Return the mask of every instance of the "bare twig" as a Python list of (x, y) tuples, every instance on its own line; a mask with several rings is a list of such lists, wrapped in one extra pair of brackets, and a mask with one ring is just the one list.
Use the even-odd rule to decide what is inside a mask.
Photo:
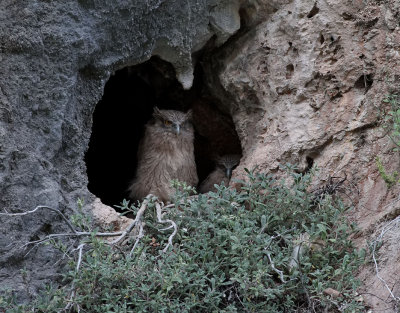
[[(69, 233), (51, 234), (41, 239), (33, 241), (28, 242), (23, 245), (22, 248), (24, 248), (29, 245), (33, 244), (37, 244), (46, 242), (54, 238), (65, 237), (82, 237), (89, 236), (93, 233), (87, 232), (78, 232), (76, 233)], [(97, 238), (98, 237), (109, 237), (118, 236), (122, 234), (122, 232), (116, 232), (114, 233), (96, 233)]]
[(238, 300), (242, 306), (245, 311), (245, 312), (249, 312), (246, 308), (242, 301), (241, 300), (239, 296), (237, 291), (237, 287), (235, 285), (234, 288), (234, 294), (235, 296)]
[(16, 213), (0, 213), (0, 215), (9, 216), (22, 216), (34, 213), (38, 210), (42, 209), (46, 209), (54, 212), (61, 216), (68, 226), (72, 231), (72, 232), (77, 233), (77, 232), (74, 227), (66, 217), (60, 210), (46, 206), (38, 206), (33, 210), (24, 212)]
[(140, 221), (139, 224), (139, 234), (137, 236), (135, 243), (130, 252), (130, 256), (131, 256), (136, 248), (136, 247), (140, 240), (144, 235), (143, 222)]
[(383, 227), (383, 228), (380, 234), (377, 238), (373, 243), (372, 248), (372, 256), (375, 268), (376, 275), (378, 278), (383, 284), (388, 291), (390, 295), (391, 298), (395, 301), (396, 305), (400, 303), (400, 297), (396, 297), (387, 283), (382, 277), (379, 272), (379, 268), (376, 256), (377, 245), (381, 242), (385, 234), (398, 224), (400, 221), (400, 216), (399, 216), (393, 220)]
[[(0, 213), (0, 216), (7, 216), (11, 217), (18, 216), (25, 216), (36, 212), (43, 209), (49, 210), (58, 214), (67, 225), (71, 232), (51, 234), (48, 235), (43, 238), (25, 243), (21, 248), (25, 248), (30, 245), (36, 246), (35, 245), (47, 242), (57, 238), (66, 238), (73, 237), (77, 239), (83, 237), (89, 236), (104, 237), (118, 237), (114, 240), (106, 243), (112, 246), (119, 247), (116, 245), (120, 243), (133, 231), (134, 227), (138, 227), (138, 233), (136, 236), (136, 240), (131, 250), (130, 255), (132, 255), (140, 241), (144, 236), (144, 222), (142, 221), (144, 213), (148, 206), (149, 202), (158, 199), (150, 193), (143, 201), (141, 206), (131, 224), (122, 231), (116, 232), (102, 232), (98, 233), (78, 231), (62, 212), (60, 210), (46, 206), (38, 206), (33, 210), (17, 213), (10, 213), (5, 210), (5, 213)], [(175, 222), (169, 219), (163, 219), (163, 210), (175, 206), (175, 204), (170, 204), (166, 206), (161, 202), (155, 202), (158, 222), (164, 224), (170, 224), (160, 231), (171, 229), (174, 229), (168, 239), (168, 243), (162, 251), (166, 252), (173, 243), (172, 241), (177, 232), (177, 226)], [(74, 283), (72, 283), (68, 302), (63, 311), (69, 311), (73, 309), (78, 312), (82, 311), (79, 304), (75, 302), (75, 299), (77, 291)], [(84, 253), (84, 248), (87, 243), (81, 243), (74, 249), (70, 250), (71, 253), (77, 251), (77, 262), (75, 272), (79, 272), (81, 266)], [(29, 253), (33, 248), (28, 251)]]
[[(118, 237), (109, 244), (114, 245), (119, 243), (127, 236), (128, 236), (137, 225), (139, 226), (139, 234), (138, 234), (134, 245), (131, 251), (131, 255), (144, 234), (142, 218), (144, 213), (147, 208), (149, 201), (156, 199), (157, 198), (150, 193), (143, 201), (141, 206), (137, 213), (135, 218), (129, 226), (125, 230), (118, 232), (105, 232), (95, 233), (96, 237)], [(46, 206), (38, 206), (33, 210), (17, 213), (0, 213), (3, 216), (23, 216), (32, 214), (42, 209), (46, 209), (57, 213), (66, 223), (72, 232), (70, 233), (61, 233), (48, 235), (41, 239), (25, 243), (21, 248), (24, 248), (30, 245), (34, 245), (50, 241), (55, 238), (66, 237), (84, 237), (93, 235), (93, 232), (85, 232), (77, 231), (70, 221), (66, 217), (64, 214), (57, 209)], [(175, 205), (171, 204), (166, 206), (161, 202), (160, 203), (156, 202), (157, 214), (158, 223), (169, 223), (170, 225), (163, 230), (174, 228), (174, 230), (168, 240), (168, 245), (164, 248), (163, 252), (167, 251), (168, 247), (172, 244), (172, 240), (177, 232), (177, 226), (175, 222), (171, 220), (164, 220), (163, 217), (162, 208), (169, 208)]]
[(310, 237), (308, 233), (301, 233), (298, 238), (296, 246), (293, 249), (291, 258), (288, 267), (291, 271), (294, 268), (299, 268), (300, 262), (301, 257), (303, 256), (304, 252), (305, 249), (310, 247), (311, 246)]
[(347, 175), (345, 172), (345, 177), (343, 178), (339, 177), (335, 177), (329, 176), (327, 182), (324, 186), (317, 188), (311, 191), (312, 195), (313, 193), (314, 201), (322, 200), (321, 199), (326, 195), (332, 195), (338, 192), (344, 191), (342, 186), (343, 184), (347, 179)]
[(175, 207), (175, 204), (171, 203), (173, 204), (169, 204), (165, 206), (163, 206), (163, 209), (167, 209), (170, 208)]
[(77, 264), (76, 267), (76, 272), (78, 272), (79, 271), (82, 260), (82, 254), (83, 248), (85, 245), (86, 244), (81, 244), (75, 249), (73, 249), (79, 251)]
[(283, 272), (282, 271), (277, 269), (275, 266), (275, 264), (270, 255), (271, 254), (270, 252), (266, 252), (266, 253), (271, 264), (272, 269), (279, 275), (280, 279), (283, 282), (281, 283), (286, 283), (285, 279), (284, 278)]
[(289, 229), (285, 231), (281, 234), (277, 232), (276, 231), (276, 235), (274, 235), (269, 238), (269, 242), (267, 246), (263, 249), (265, 250), (268, 250), (273, 241), (274, 240), (278, 238), (283, 238), (283, 234), (284, 235), (290, 232), (296, 228), (292, 228), (290, 229)]
[(163, 252), (166, 252), (169, 247), (173, 245), (172, 241), (177, 232), (177, 226), (175, 222), (169, 219), (163, 220), (162, 217), (163, 217), (161, 205), (158, 203), (156, 203), (157, 218), (159, 223), (164, 223), (162, 224), (170, 223), (170, 226), (162, 230), (167, 230), (173, 228), (175, 228), (174, 229), (173, 233), (169, 236), (168, 240), (168, 244), (166, 246), (163, 250)]
[[(80, 308), (78, 303), (74, 303), (74, 299), (76, 294), (75, 284), (73, 280), (70, 290), (71, 290), (71, 292), (68, 303), (67, 304), (64, 309), (64, 311), (69, 311), (74, 305), (75, 304), (77, 308), (77, 311), (80, 312)], [(79, 271), (82, 261), (83, 247), (84, 249), (85, 244), (81, 244), (75, 249), (71, 251), (78, 251), (78, 259), (77, 264), (75, 270), (76, 272), (80, 272)]]
[(147, 208), (148, 204), (151, 199), (155, 198), (156, 197), (151, 194), (147, 195), (145, 199), (144, 199), (140, 208), (136, 215), (135, 219), (122, 233), (118, 238), (111, 242), (112, 246), (113, 245), (118, 243), (128, 235), (141, 220), (144, 213)]
[[(22, 216), (32, 214), (41, 209), (47, 209), (56, 213), (61, 216), (68, 226), (71, 229), (72, 233), (67, 233), (51, 234), (39, 240), (33, 241), (27, 243), (22, 247), (24, 247), (30, 244), (35, 244), (44, 242), (57, 237), (76, 237), (89, 236), (93, 234), (90, 232), (83, 232), (77, 231), (71, 223), (62, 212), (57, 209), (46, 206), (37, 206), (34, 210), (17, 213), (0, 213), (0, 215), (12, 217), (13, 216)], [(97, 237), (107, 237), (120, 236), (123, 232), (101, 232), (96, 234)]]

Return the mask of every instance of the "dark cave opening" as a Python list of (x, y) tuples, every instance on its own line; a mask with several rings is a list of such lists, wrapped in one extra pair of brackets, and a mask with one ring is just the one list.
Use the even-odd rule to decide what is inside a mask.
[(193, 123), (195, 130), (195, 139), (194, 143), (196, 164), (200, 184), (215, 167), (215, 161), (217, 157), (226, 154), (241, 154), (241, 146), (231, 116), (220, 109), (224, 107), (219, 100), (211, 95), (204, 82), (204, 74), (199, 61), (195, 71), (195, 76), (193, 87), (189, 90), (184, 90), (176, 78), (174, 69), (170, 63), (164, 61), (157, 57), (152, 57), (149, 61), (116, 71), (105, 85), (103, 97), (96, 106), (93, 116), (92, 132), (88, 149), (85, 156), (87, 170), (89, 191), (101, 199), (103, 203), (112, 206), (119, 205), (123, 199), (128, 199), (128, 186), (135, 176), (137, 164), (137, 150), (144, 131), (145, 124), (150, 120), (155, 106), (161, 109), (171, 109), (185, 111), (192, 109), (193, 113)]
[(368, 92), (368, 91), (371, 87), (373, 83), (373, 75), (371, 74), (364, 74), (360, 76), (356, 82), (355, 81), (354, 87), (360, 90), (364, 90), (364, 93)]

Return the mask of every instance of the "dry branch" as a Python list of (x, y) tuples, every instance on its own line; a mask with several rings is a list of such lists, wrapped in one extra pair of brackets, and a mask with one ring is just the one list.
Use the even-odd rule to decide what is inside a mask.
[(338, 177), (329, 176), (327, 180), (327, 183), (321, 187), (315, 189), (311, 191), (316, 201), (321, 199), (323, 196), (328, 195), (333, 195), (344, 190), (343, 189), (342, 185), (347, 179), (347, 175), (346, 173), (344, 178)]
[(284, 278), (283, 271), (279, 270), (275, 267), (275, 264), (271, 257), (271, 253), (269, 252), (266, 253), (271, 265), (271, 268), (279, 275), (280, 279), (283, 282), (281, 283), (286, 283), (285, 279)]
[(137, 236), (135, 243), (132, 248), (130, 254), (131, 255), (132, 255), (141, 238), (143, 238), (144, 234), (143, 222), (139, 222), (139, 234)]
[(388, 291), (390, 295), (391, 298), (395, 301), (395, 305), (396, 307), (399, 305), (400, 301), (400, 297), (396, 297), (387, 283), (382, 277), (379, 272), (379, 268), (376, 256), (377, 247), (381, 242), (386, 233), (396, 226), (400, 223), (400, 216), (399, 216), (393, 220), (383, 227), (383, 228), (380, 234), (377, 238), (373, 243), (372, 248), (372, 256), (375, 268), (376, 275), (378, 278), (383, 284)]
[[(168, 219), (164, 221), (162, 217), (163, 215), (162, 210), (174, 206), (171, 204), (166, 206), (161, 202), (157, 202), (157, 197), (149, 193), (143, 201), (141, 206), (136, 215), (135, 219), (131, 222), (129, 226), (122, 231), (116, 232), (100, 232), (96, 233), (90, 232), (84, 232), (76, 230), (72, 223), (68, 219), (60, 210), (46, 206), (37, 206), (35, 209), (28, 211), (16, 213), (0, 213), (0, 216), (6, 216), (10, 217), (19, 216), (25, 216), (36, 212), (43, 209), (57, 213), (63, 220), (71, 231), (70, 233), (62, 233), (50, 234), (41, 239), (25, 243), (22, 247), (23, 249), (29, 245), (33, 245), (47, 242), (55, 238), (68, 237), (84, 237), (93, 235), (97, 237), (119, 237), (109, 243), (111, 245), (116, 245), (129, 235), (136, 226), (139, 226), (139, 231), (134, 245), (130, 253), (131, 255), (141, 239), (144, 235), (144, 231), (143, 227), (144, 223), (142, 219), (150, 201), (155, 201), (157, 212), (157, 218), (158, 222), (164, 224), (168, 223), (171, 225), (166, 228), (161, 230), (162, 231), (174, 228), (173, 233), (169, 237), (167, 246), (163, 249), (163, 253), (167, 251), (168, 247), (172, 245), (172, 240), (177, 232), (177, 226), (175, 222)], [(82, 255), (82, 245), (73, 250), (78, 250), (81, 258)]]
[(156, 203), (157, 218), (159, 223), (163, 223), (164, 224), (168, 223), (171, 225), (166, 228), (161, 230), (167, 230), (172, 228), (174, 229), (173, 233), (169, 236), (168, 240), (168, 244), (166, 246), (163, 250), (163, 252), (166, 252), (169, 246), (172, 246), (172, 241), (177, 232), (177, 226), (175, 222), (171, 220), (168, 219), (164, 220), (162, 218), (162, 209), (159, 203)]
[[(143, 216), (150, 202), (154, 201), (156, 207), (157, 217), (157, 221), (162, 224), (169, 224), (169, 226), (159, 231), (162, 231), (174, 228), (168, 239), (168, 243), (162, 251), (166, 252), (170, 246), (172, 246), (172, 241), (177, 232), (177, 226), (175, 222), (169, 219), (163, 219), (163, 215), (165, 214), (165, 209), (174, 206), (174, 203), (166, 206), (161, 202), (158, 202), (156, 197), (150, 194), (143, 200), (140, 208), (136, 214), (135, 219), (123, 231), (115, 232), (102, 232), (98, 233), (78, 231), (68, 219), (60, 210), (46, 206), (38, 206), (34, 209), (29, 211), (17, 213), (0, 213), (0, 216), (6, 216), (10, 217), (31, 215), (42, 209), (49, 210), (58, 214), (67, 225), (71, 232), (50, 234), (41, 239), (25, 243), (22, 247), (24, 248), (30, 245), (34, 245), (44, 243), (56, 238), (74, 237), (77, 238), (90, 236), (103, 237), (119, 237), (110, 242), (104, 242), (107, 244), (116, 247), (133, 231), (135, 227), (138, 227), (138, 233), (134, 244), (129, 254), (132, 255), (140, 241), (144, 236), (144, 227)], [(65, 312), (72, 310), (74, 307), (77, 312), (80, 312), (80, 305), (74, 301), (76, 294), (76, 289), (73, 282), (71, 289), (68, 302), (64, 309)], [(70, 251), (73, 252), (77, 251), (77, 263), (75, 268), (75, 272), (78, 273), (81, 267), (84, 251), (83, 251), (86, 244), (80, 242), (78, 246)]]
[(58, 214), (66, 223), (71, 230), (76, 234), (77, 232), (74, 227), (66, 217), (60, 210), (52, 208), (53, 207), (43, 206), (38, 206), (33, 210), (24, 212), (16, 213), (0, 213), (0, 215), (7, 216), (22, 216), (35, 213), (37, 211), (41, 209), (46, 209), (54, 212)]
[(149, 201), (153, 199), (156, 199), (156, 197), (150, 194), (146, 196), (146, 197), (143, 201), (141, 206), (135, 217), (134, 221), (125, 229), (117, 239), (111, 242), (112, 245), (119, 243), (123, 239), (131, 232), (138, 223), (141, 223), (142, 217), (144, 213), (147, 208)]

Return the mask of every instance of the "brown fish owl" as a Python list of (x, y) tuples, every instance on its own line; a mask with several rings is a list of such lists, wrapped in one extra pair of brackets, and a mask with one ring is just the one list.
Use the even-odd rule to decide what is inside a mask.
[(129, 189), (131, 199), (141, 199), (150, 194), (157, 196), (160, 200), (165, 202), (171, 199), (175, 189), (171, 187), (171, 180), (177, 180), (185, 182), (191, 186), (196, 186), (198, 182), (194, 153), (194, 131), (190, 121), (191, 117), (191, 111), (186, 113), (174, 110), (161, 110), (156, 107), (153, 113), (153, 119), (146, 124), (144, 136), (141, 141), (138, 152), (138, 163), (136, 176)]
[(238, 165), (241, 157), (240, 155), (233, 154), (230, 154), (217, 158), (216, 163), (216, 167), (214, 171), (210, 173), (207, 177), (201, 184), (199, 188), (199, 193), (205, 193), (211, 191), (216, 191), (215, 184), (221, 184), (223, 181), (225, 186), (228, 186), (232, 174), (232, 170)]

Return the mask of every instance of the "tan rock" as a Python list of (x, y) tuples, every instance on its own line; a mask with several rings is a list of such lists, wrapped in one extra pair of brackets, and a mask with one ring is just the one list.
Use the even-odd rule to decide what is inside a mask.
[[(214, 73), (217, 67), (219, 84), (210, 78), (209, 84), (216, 96), (228, 98), (234, 102), (229, 109), (243, 148), (243, 155), (240, 166), (235, 170), (233, 179), (244, 179), (244, 168), (253, 168), (257, 165), (259, 170), (265, 172), (277, 172), (279, 164), (289, 162), (296, 165), (305, 172), (311, 162), (320, 169), (314, 183), (318, 186), (330, 176), (348, 177), (341, 195), (355, 206), (349, 215), (361, 228), (360, 237), (355, 239), (359, 246), (366, 247), (365, 243), (376, 237), (375, 229), (380, 229), (397, 214), (399, 186), (388, 189), (376, 167), (376, 156), (381, 158), (388, 173), (399, 169), (399, 152), (393, 152), (393, 145), (382, 129), (380, 116), (387, 107), (382, 101), (388, 93), (397, 93), (400, 89), (400, 29), (394, 18), (400, 14), (399, 1), (388, 0), (377, 3), (370, 1), (310, 1), (296, 0), (277, 4), (260, 0), (244, 6), (247, 30), (217, 53), (214, 60), (209, 61), (207, 72)], [(360, 275), (364, 283), (365, 301), (377, 311), (394, 312), (389, 305), (378, 298), (388, 299), (389, 292), (375, 274), (372, 266), (368, 265)], [(383, 248), (380, 269), (399, 298), (400, 249), (393, 236), (387, 237)]]
[(92, 211), (93, 217), (95, 224), (99, 226), (103, 229), (109, 229), (112, 231), (119, 231), (124, 229), (128, 227), (132, 223), (132, 219), (122, 216), (111, 207), (105, 205), (101, 202), (99, 198), (96, 198), (92, 205)]

